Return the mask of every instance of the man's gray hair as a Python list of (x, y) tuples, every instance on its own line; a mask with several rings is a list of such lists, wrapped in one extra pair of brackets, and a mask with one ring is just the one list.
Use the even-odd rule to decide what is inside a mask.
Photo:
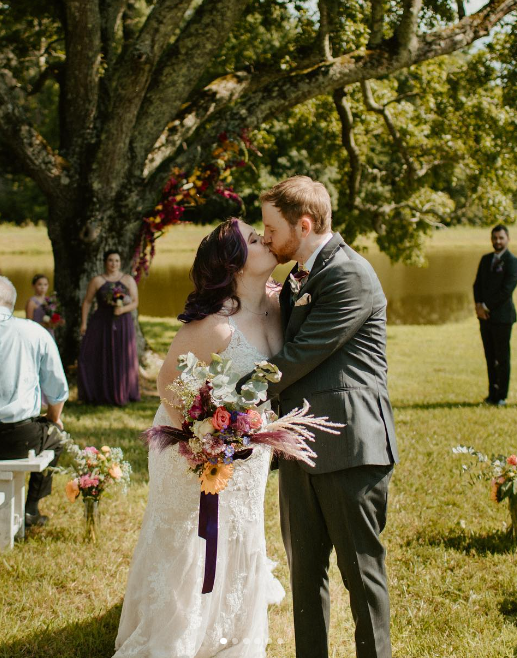
[(0, 306), (8, 307), (11, 311), (15, 309), (14, 308), (17, 296), (16, 289), (12, 283), (8, 278), (4, 276), (0, 276)]

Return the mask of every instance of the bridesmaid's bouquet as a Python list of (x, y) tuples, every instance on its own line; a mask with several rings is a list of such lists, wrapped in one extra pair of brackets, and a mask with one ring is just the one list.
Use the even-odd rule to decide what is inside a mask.
[[(251, 456), (254, 446), (269, 445), (282, 457), (300, 460), (312, 466), (316, 455), (307, 442), (315, 440), (311, 429), (317, 429), (338, 435), (342, 424), (330, 422), (327, 417), (316, 417), (308, 413), (309, 405), (305, 400), (302, 409), (295, 409), (280, 418), (270, 410), (258, 407), (267, 399), (268, 382), (279, 382), (281, 374), (277, 367), (266, 361), (257, 362), (251, 377), (242, 387), (239, 394), (235, 388), (240, 376), (232, 368), (232, 361), (213, 353), (211, 362), (208, 366), (200, 361), (190, 352), (178, 358), (179, 378), (166, 387), (173, 392), (176, 403), (172, 405), (181, 412), (183, 421), (181, 430), (167, 425), (152, 427), (144, 432), (143, 437), (147, 445), (162, 449), (177, 443), (179, 452), (186, 460), (191, 471), (200, 477), (201, 491), (207, 494), (217, 494), (224, 490), (233, 474), (233, 461)], [(172, 404), (168, 400), (162, 399), (163, 403)]]
[(56, 293), (54, 292), (49, 296), (45, 296), (45, 301), (42, 305), (44, 316), (42, 317), (42, 321), (48, 328), (53, 329), (59, 326), (63, 326), (65, 323), (61, 308), (61, 304)]
[(131, 302), (131, 298), (127, 294), (122, 287), (116, 284), (112, 284), (109, 288), (106, 294), (106, 300), (109, 305), (117, 307), (121, 307), (126, 305)]

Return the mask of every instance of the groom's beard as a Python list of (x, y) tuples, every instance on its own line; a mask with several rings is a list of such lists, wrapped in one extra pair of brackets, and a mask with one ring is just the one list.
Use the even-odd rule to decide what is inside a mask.
[(276, 258), (279, 264), (284, 264), (290, 262), (288, 261), (296, 260), (295, 255), (298, 251), (301, 243), (301, 239), (297, 237), (293, 229), (289, 238), (279, 247), (277, 247), (272, 251)]

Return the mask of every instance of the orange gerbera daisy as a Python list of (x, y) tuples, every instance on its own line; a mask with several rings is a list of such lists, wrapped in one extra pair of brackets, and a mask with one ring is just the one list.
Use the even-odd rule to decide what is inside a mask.
[(220, 463), (214, 464), (208, 463), (204, 466), (201, 478), (201, 491), (208, 494), (217, 494), (224, 490), (233, 474), (234, 469), (233, 464), (226, 464)]

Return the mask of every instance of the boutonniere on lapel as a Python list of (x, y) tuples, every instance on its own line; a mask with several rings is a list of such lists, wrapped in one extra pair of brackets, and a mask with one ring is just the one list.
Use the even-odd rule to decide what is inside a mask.
[(304, 284), (310, 272), (300, 267), (297, 272), (289, 275), (289, 282), (291, 289), (293, 301), (296, 300), (300, 292), (301, 288)]

